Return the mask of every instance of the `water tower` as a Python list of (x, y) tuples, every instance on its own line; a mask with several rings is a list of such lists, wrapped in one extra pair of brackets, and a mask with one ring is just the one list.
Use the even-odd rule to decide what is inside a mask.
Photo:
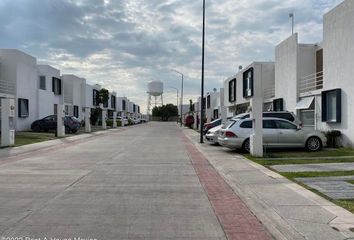
[[(147, 112), (148, 115), (152, 114), (151, 113), (152, 105), (156, 106), (163, 105), (163, 82), (159, 81), (152, 81), (147, 84), (148, 89), (147, 91), (148, 95)], [(154, 104), (152, 101), (152, 97), (154, 97)]]

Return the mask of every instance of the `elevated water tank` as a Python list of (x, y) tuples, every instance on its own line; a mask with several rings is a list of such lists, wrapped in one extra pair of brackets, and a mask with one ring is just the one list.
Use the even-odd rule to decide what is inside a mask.
[(163, 94), (163, 82), (159, 81), (152, 81), (148, 83), (148, 89), (147, 93), (153, 96), (159, 96)]

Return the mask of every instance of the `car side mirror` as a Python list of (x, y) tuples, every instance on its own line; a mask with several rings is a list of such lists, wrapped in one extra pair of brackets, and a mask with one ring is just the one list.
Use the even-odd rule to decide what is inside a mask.
[(299, 126), (297, 126), (296, 131), (300, 131), (302, 128)]

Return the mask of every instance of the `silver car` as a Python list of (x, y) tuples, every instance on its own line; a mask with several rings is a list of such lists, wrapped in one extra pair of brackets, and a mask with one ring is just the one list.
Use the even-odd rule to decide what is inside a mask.
[[(313, 130), (306, 130), (299, 127), (295, 124), (285, 119), (273, 118), (263, 118), (263, 143), (265, 147), (272, 148), (305, 148), (311, 151), (317, 151), (327, 144), (327, 140), (323, 133)], [(249, 152), (250, 146), (250, 136), (253, 132), (252, 127), (252, 120), (248, 118), (249, 119), (241, 119), (235, 121), (226, 128), (222, 129), (218, 138), (218, 141), (220, 145), (233, 149), (242, 149)]]
[(215, 127), (208, 130), (205, 136), (206, 140), (209, 144), (216, 145), (218, 145), (218, 137), (220, 133), (221, 128), (222, 130), (222, 125), (219, 125)]

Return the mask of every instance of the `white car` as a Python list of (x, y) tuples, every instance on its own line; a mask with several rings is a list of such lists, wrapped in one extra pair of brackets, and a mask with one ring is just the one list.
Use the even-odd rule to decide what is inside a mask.
[[(322, 132), (313, 130), (306, 130), (287, 120), (278, 118), (263, 118), (263, 145), (268, 148), (305, 148), (311, 151), (318, 151), (327, 144), (327, 139)], [(250, 146), (250, 136), (253, 132), (251, 119), (247, 118), (248, 119), (231, 120), (229, 125), (221, 130), (218, 140), (219, 144), (230, 149), (242, 149), (249, 152)]]
[[(123, 122), (126, 127), (127, 124), (128, 126), (128, 122), (129, 123), (127, 118), (125, 117), (123, 117)], [(117, 116), (117, 121), (118, 121), (122, 122), (122, 117), (121, 116)]]
[(221, 128), (222, 130), (222, 125), (219, 125), (215, 127), (208, 130), (205, 136), (206, 140), (209, 144), (216, 145), (220, 144), (218, 142), (218, 138)]

